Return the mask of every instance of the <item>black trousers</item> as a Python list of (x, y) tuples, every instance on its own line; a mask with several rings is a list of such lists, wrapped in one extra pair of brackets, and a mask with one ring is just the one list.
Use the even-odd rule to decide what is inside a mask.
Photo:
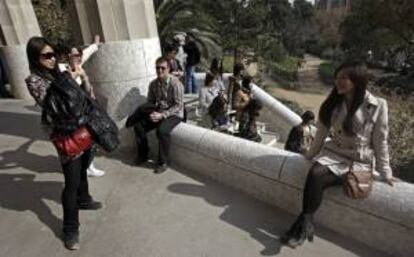
[(157, 163), (160, 165), (165, 164), (169, 164), (170, 134), (174, 127), (178, 125), (182, 120), (182, 119), (176, 116), (171, 116), (157, 123), (153, 122), (149, 119), (148, 114), (142, 113), (141, 119), (137, 121), (134, 126), (134, 130), (136, 138), (137, 150), (138, 148), (137, 156), (137, 160), (142, 161), (147, 160), (148, 156), (149, 150), (148, 142), (146, 134), (151, 130), (156, 129), (156, 133), (159, 141), (159, 150)]
[(77, 158), (68, 162), (63, 164), (63, 170), (65, 181), (65, 186), (62, 194), (63, 216), (63, 233), (78, 233), (79, 223), (79, 212), (78, 203), (87, 203), (93, 200), (91, 196), (90, 197), (87, 176), (87, 169), (92, 161), (94, 156), (94, 150), (90, 149)]
[(343, 179), (339, 177), (333, 173), (326, 167), (316, 163), (311, 169), (308, 174), (305, 186), (303, 198), (303, 214), (314, 214), (320, 206), (322, 202), (324, 190), (330, 187), (342, 185)]

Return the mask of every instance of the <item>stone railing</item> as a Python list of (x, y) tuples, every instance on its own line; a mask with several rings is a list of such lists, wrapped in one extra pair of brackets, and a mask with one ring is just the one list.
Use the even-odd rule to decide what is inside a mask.
[[(311, 164), (302, 156), (227, 135), (183, 123), (174, 129), (172, 136), (172, 145), (171, 152), (173, 165), (178, 168), (203, 174), (244, 192), (293, 214), (298, 214), (300, 211), (302, 195), (306, 177)], [(316, 222), (331, 229), (340, 234), (354, 239), (379, 250), (398, 256), (414, 256), (414, 185), (402, 182), (396, 183), (393, 188), (381, 182), (376, 182), (372, 194), (366, 200), (353, 200), (345, 197), (340, 188), (329, 189), (325, 195), (325, 199), (321, 208), (316, 214)]]

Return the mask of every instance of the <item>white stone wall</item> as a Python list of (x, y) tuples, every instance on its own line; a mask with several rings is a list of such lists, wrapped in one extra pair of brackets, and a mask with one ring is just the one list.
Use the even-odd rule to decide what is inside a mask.
[(0, 53), (5, 61), (5, 66), (7, 74), (9, 79), (9, 83), (11, 86), (11, 92), (14, 97), (18, 99), (33, 100), (28, 90), (25, 82), (25, 78), (30, 74), (28, 61), (26, 51), (26, 45), (17, 45), (15, 46), (8, 46), (0, 47)]
[[(2, 39), (0, 39), (0, 53), (5, 61), (6, 71), (9, 78), (12, 92), (15, 98), (30, 100), (32, 99), (28, 91), (24, 80), (29, 74), (29, 67), (26, 52), (26, 45), (29, 39), (33, 36), (40, 36), (41, 34), (39, 26), (30, 0), (0, 0), (0, 28), (3, 35)], [(4, 42), (1, 41), (3, 38)]]
[[(171, 152), (173, 164), (177, 168), (200, 173), (213, 178), (296, 215), (300, 212), (303, 189), (306, 177), (311, 164), (302, 156), (227, 135), (182, 123), (172, 132), (172, 145)], [(338, 233), (355, 239), (374, 248), (390, 253), (396, 256), (414, 256), (414, 185), (401, 182), (392, 187), (380, 182), (376, 182), (371, 196), (364, 200), (353, 200), (344, 196), (341, 188), (334, 188), (326, 191), (324, 202), (316, 217), (316, 221)]]

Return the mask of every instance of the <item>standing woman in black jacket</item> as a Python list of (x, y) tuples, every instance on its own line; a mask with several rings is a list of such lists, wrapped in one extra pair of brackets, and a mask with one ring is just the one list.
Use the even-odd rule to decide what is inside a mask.
[[(61, 162), (65, 180), (65, 186), (62, 193), (63, 217), (63, 225), (64, 241), (65, 247), (71, 250), (75, 250), (79, 249), (79, 209), (95, 210), (101, 208), (102, 204), (93, 200), (89, 193), (86, 169), (87, 169), (93, 158), (93, 152), (90, 148), (81, 152), (75, 156), (69, 156), (58, 152)], [(42, 122), (47, 121), (53, 135), (58, 134), (62, 132), (59, 128), (65, 127), (65, 123), (57, 125), (56, 119), (51, 118), (43, 114), (48, 113), (46, 101), (48, 90), (56, 79), (65, 76), (57, 69), (56, 55), (51, 45), (45, 38), (39, 37), (32, 37), (27, 44), (27, 54), (31, 73), (26, 80), (27, 86), (31, 94), (37, 103), (42, 107)]]

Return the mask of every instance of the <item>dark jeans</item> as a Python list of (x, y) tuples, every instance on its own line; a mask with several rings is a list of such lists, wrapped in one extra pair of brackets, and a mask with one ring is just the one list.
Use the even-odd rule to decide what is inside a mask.
[(196, 83), (196, 80), (194, 75), (195, 71), (195, 66), (188, 66), (186, 67), (185, 80), (185, 93), (187, 94), (191, 93), (195, 94), (199, 91), (198, 90)]
[(63, 217), (63, 231), (65, 234), (70, 233), (78, 233), (79, 223), (79, 214), (78, 203), (87, 203), (93, 200), (91, 196), (90, 197), (86, 171), (93, 159), (94, 155), (94, 150), (90, 149), (77, 158), (68, 162), (63, 165), (63, 170), (65, 181), (65, 186), (62, 193)]
[(137, 160), (141, 161), (145, 161), (148, 157), (149, 149), (148, 142), (146, 134), (153, 129), (157, 129), (156, 133), (159, 141), (159, 148), (158, 161), (157, 161), (159, 165), (165, 164), (169, 164), (170, 134), (174, 127), (182, 121), (179, 117), (175, 116), (171, 116), (159, 122), (155, 123), (148, 118), (148, 114), (142, 114), (142, 118), (134, 125), (134, 130), (136, 138), (136, 142), (138, 151)]
[(323, 198), (323, 194), (324, 190), (330, 187), (342, 185), (343, 179), (339, 177), (333, 173), (326, 167), (316, 163), (311, 169), (307, 177), (304, 191), (303, 200), (303, 214), (314, 214), (320, 206)]

